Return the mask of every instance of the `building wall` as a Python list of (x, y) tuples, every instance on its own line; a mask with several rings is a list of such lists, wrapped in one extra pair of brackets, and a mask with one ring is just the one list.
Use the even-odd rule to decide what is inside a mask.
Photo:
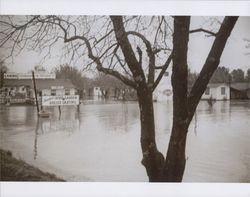
[(66, 95), (66, 93), (69, 95), (74, 95), (76, 94), (76, 90), (73, 88), (70, 88), (66, 89), (43, 89), (42, 92), (42, 96), (51, 96), (53, 92), (56, 96), (65, 95)]
[[(206, 91), (205, 92), (202, 96), (202, 99), (212, 99), (210, 98), (217, 100), (229, 100), (230, 98), (230, 89), (228, 85), (225, 85), (221, 84), (223, 85), (213, 86), (209, 86), (208, 84), (209, 91), (208, 95)], [(222, 94), (222, 88), (226, 89), (225, 90), (225, 94)]]
[(153, 96), (154, 100), (161, 101), (173, 100), (172, 99), (173, 93), (172, 89), (171, 80), (171, 74), (172, 76), (171, 68), (168, 68), (161, 80), (154, 92)]
[(50, 96), (51, 94), (51, 89), (43, 89), (42, 92), (42, 96)]
[[(23, 99), (22, 102), (31, 101), (31, 104), (35, 97), (33, 86), (30, 82), (32, 82), (28, 79), (32, 79), (32, 73), (5, 73), (4, 78), (5, 79), (9, 82), (9, 86), (7, 82), (5, 86), (5, 87), (2, 88), (1, 93), (1, 101), (8, 99), (10, 99), (10, 102), (16, 103), (17, 102), (21, 102), (18, 100)], [(55, 74), (46, 73), (46, 71), (41, 67), (36, 67), (35, 70), (35, 78), (38, 79), (44, 79), (41, 81), (43, 81), (41, 85), (40, 83), (40, 88), (38, 85), (37, 93), (38, 99), (41, 99), (41, 96), (49, 96), (53, 95), (57, 96), (66, 95), (76, 95), (77, 91), (72, 84), (67, 81), (64, 83), (64, 81), (60, 82), (56, 81), (57, 80), (55, 76)], [(65, 86), (70, 87), (72, 88), (65, 89), (63, 84), (66, 84)], [(48, 79), (48, 81), (45, 80)], [(59, 86), (57, 85), (60, 84)]]
[(22, 94), (26, 94), (27, 92), (27, 90), (25, 86), (19, 86), (17, 92)]
[(73, 88), (71, 88), (70, 91), (70, 95), (75, 95), (76, 94), (76, 90)]
[(18, 86), (14, 87), (5, 87), (3, 88), (3, 92), (5, 92), (5, 94), (9, 95), (10, 93), (10, 96), (15, 96), (17, 94), (24, 94), (22, 95), (27, 96), (27, 88), (24, 86)]
[(94, 87), (93, 90), (93, 96), (97, 96), (97, 97), (102, 95), (101, 90), (101, 88), (99, 87)]

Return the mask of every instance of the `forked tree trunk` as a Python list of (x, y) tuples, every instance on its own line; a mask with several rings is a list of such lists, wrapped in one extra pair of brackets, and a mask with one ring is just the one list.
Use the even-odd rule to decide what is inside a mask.
[[(173, 93), (173, 125), (167, 153), (165, 160), (163, 156), (157, 149), (155, 138), (155, 132), (154, 115), (152, 93), (152, 89), (147, 86), (146, 79), (141, 64), (141, 58), (138, 62), (136, 58), (131, 45), (127, 37), (127, 34), (123, 25), (122, 17), (111, 16), (117, 40), (121, 48), (129, 68), (133, 75), (136, 86), (140, 109), (141, 129), (141, 146), (143, 155), (142, 164), (145, 166), (150, 182), (158, 182), (162, 181), (171, 182), (181, 182), (183, 177), (186, 162), (185, 151), (188, 128), (200, 99), (205, 90), (208, 83), (212, 75), (218, 66), (220, 61), (220, 58), (226, 44), (228, 38), (236, 22), (238, 17), (226, 17), (221, 25), (219, 32), (215, 36), (215, 40), (205, 63), (200, 74), (193, 87), (188, 97), (187, 94), (187, 59), (189, 32), (190, 18), (189, 16), (174, 17), (173, 51), (172, 53), (173, 67), (172, 79)], [(119, 77), (125, 82), (124, 77)]]
[(187, 120), (187, 75), (188, 71), (187, 62), (187, 55), (188, 47), (189, 33), (190, 17), (175, 17), (174, 25), (173, 44), (173, 70), (172, 75), (173, 97), (173, 123), (171, 135), (169, 143), (163, 175), (163, 181), (174, 182), (181, 182), (183, 175), (185, 167), (186, 160), (185, 159), (185, 152), (187, 132), (188, 127)]

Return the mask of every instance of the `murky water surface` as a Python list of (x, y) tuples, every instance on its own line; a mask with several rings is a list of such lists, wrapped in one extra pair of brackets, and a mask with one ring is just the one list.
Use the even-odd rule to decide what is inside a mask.
[[(139, 111), (137, 103), (131, 102), (93, 102), (81, 104), (79, 114), (75, 107), (63, 107), (60, 116), (57, 107), (48, 109), (53, 113), (51, 118), (38, 119), (36, 115), (36, 108), (32, 106), (0, 106), (1, 116), (0, 120), (1, 148), (11, 150), (15, 156), (43, 170), (54, 173), (69, 181), (147, 181), (145, 169), (141, 164), (140, 133)], [(202, 101), (199, 106), (196, 114), (190, 126), (187, 145), (187, 164), (183, 181), (190, 182), (250, 182), (250, 101), (216, 102), (212, 108), (206, 102)], [(157, 141), (159, 148), (165, 155), (170, 134), (172, 115), (172, 103), (155, 103), (155, 110)]]

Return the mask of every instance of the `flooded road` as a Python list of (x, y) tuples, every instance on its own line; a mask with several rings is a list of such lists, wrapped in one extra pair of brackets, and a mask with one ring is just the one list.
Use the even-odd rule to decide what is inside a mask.
[[(43, 170), (53, 173), (69, 181), (147, 181), (146, 171), (140, 163), (141, 159), (139, 110), (136, 102), (100, 102), (96, 103), (85, 103), (80, 106), (80, 114), (75, 107), (62, 107), (60, 116), (57, 107), (51, 108), (52, 118), (37, 119), (36, 108), (32, 106), (0, 106), (1, 117), (0, 122), (1, 148), (12, 151), (15, 156), (24, 160), (28, 163), (38, 167)], [(187, 163), (184, 178), (184, 182), (250, 182), (250, 101), (217, 102), (211, 107), (204, 101), (199, 104), (198, 109), (189, 129), (187, 145)], [(168, 103), (155, 103), (156, 135), (157, 144), (161, 152), (166, 153), (171, 128), (172, 112), (172, 102)]]

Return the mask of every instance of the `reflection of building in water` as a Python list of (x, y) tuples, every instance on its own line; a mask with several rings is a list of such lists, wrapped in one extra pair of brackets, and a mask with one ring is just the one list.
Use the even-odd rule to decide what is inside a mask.
[(38, 142), (39, 136), (43, 135), (47, 135), (54, 132), (58, 132), (65, 133), (70, 135), (74, 132), (79, 130), (80, 128), (80, 123), (78, 118), (71, 120), (52, 120), (48, 119), (38, 118), (36, 124), (34, 142), (34, 147), (33, 154), (34, 160), (36, 160), (38, 155)]
[(34, 156), (34, 160), (36, 160), (38, 151), (37, 148), (38, 141), (37, 143), (38, 137), (38, 132), (40, 128), (41, 124), (40, 126), (40, 118), (38, 118), (36, 124), (35, 134), (34, 143), (34, 153), (33, 158)]
[(79, 119), (69, 120), (61, 119), (63, 120), (55, 120), (45, 119), (41, 121), (41, 131), (40, 129), (38, 133), (40, 134), (44, 134), (54, 132), (63, 132), (68, 133), (70, 134), (79, 129)]
[[(18, 73), (5, 73), (4, 78), (4, 86), (1, 90), (1, 103), (7, 101), (11, 103), (34, 103), (34, 96), (35, 98), (32, 77), (32, 73), (24, 73), (26, 74)], [(55, 74), (48, 73), (41, 67), (35, 67), (35, 72), (36, 84), (39, 97), (44, 96), (54, 96), (73, 95), (77, 94), (76, 87), (72, 84), (70, 80), (66, 79), (56, 79)]]

